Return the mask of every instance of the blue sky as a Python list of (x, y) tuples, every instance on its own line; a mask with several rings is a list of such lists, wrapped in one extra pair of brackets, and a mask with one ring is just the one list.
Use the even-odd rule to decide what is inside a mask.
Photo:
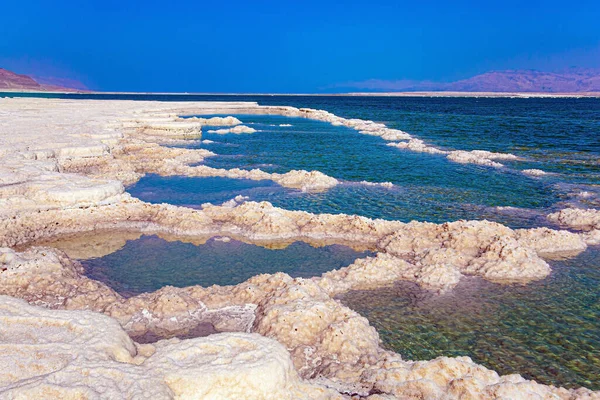
[(319, 92), (343, 83), (372, 79), (453, 81), (491, 70), (530, 68), (544, 70), (556, 70), (572, 66), (600, 68), (600, 1), (435, 1), (346, 1), (342, 6), (340, 1), (175, 1), (59, 1), (2, 0), (0, 30), (0, 66), (21, 73), (79, 79), (93, 89), (127, 91), (260, 92)]

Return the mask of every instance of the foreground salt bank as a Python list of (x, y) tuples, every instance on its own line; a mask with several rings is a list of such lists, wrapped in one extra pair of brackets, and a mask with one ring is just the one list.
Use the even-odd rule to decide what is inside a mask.
[[(376, 398), (600, 398), (599, 394), (583, 389), (575, 391), (540, 385), (515, 375), (501, 377), (466, 358), (442, 358), (414, 363), (381, 348), (378, 336), (367, 320), (333, 299), (334, 295), (356, 288), (375, 288), (406, 279), (433, 290), (450, 290), (465, 274), (499, 282), (525, 282), (546, 277), (550, 270), (543, 258), (554, 253), (577, 253), (600, 240), (597, 212), (569, 210), (551, 217), (564, 224), (586, 229), (582, 234), (546, 229), (515, 230), (487, 221), (464, 221), (442, 224), (392, 222), (345, 215), (321, 215), (278, 209), (267, 203), (238, 203), (194, 209), (144, 203), (125, 194), (122, 186), (134, 182), (146, 173), (273, 180), (283, 186), (308, 190), (326, 190), (339, 182), (317, 171), (292, 171), (286, 174), (210, 168), (199, 164), (212, 152), (163, 146), (197, 135), (203, 125), (235, 127), (243, 122), (231, 117), (181, 119), (180, 115), (269, 113), (307, 117), (345, 125), (410, 150), (432, 152), (437, 150), (401, 132), (367, 121), (341, 119), (325, 112), (284, 107), (260, 107), (252, 103), (180, 103), (22, 99), (1, 99), (0, 236), (0, 295), (0, 313), (4, 365), (11, 366), (0, 372), (1, 397), (112, 398), (116, 397), (185, 398), (341, 398), (353, 396)], [(55, 236), (93, 231), (129, 231), (194, 238), (226, 235), (254, 243), (298, 240), (341, 244), (359, 242), (372, 248), (378, 255), (358, 260), (348, 267), (311, 279), (293, 279), (286, 274), (260, 275), (236, 286), (167, 288), (125, 299), (105, 285), (85, 276), (80, 265), (56, 249), (36, 247), (21, 251), (13, 250)], [(201, 323), (211, 323), (220, 334), (185, 340), (171, 339), (141, 346), (129, 338), (150, 333), (161, 338), (191, 331)], [(490, 153), (448, 153), (448, 158), (493, 166), (506, 156)]]

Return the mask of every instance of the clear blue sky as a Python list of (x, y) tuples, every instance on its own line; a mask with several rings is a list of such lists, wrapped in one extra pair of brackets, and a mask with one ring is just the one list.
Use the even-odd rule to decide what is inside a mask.
[(22, 73), (77, 78), (93, 89), (129, 91), (274, 92), (316, 92), (339, 83), (372, 79), (398, 79), (452, 81), (490, 70), (531, 68), (553, 70), (574, 66), (600, 68), (600, 1), (494, 1), (345, 1), (312, 0), (292, 1), (198, 1), (106, 0), (102, 1), (70, 0), (57, 1), (3, 0), (0, 9), (0, 66)]

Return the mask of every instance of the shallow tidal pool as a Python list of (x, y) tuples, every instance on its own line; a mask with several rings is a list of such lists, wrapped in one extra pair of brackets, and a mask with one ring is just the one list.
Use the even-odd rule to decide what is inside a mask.
[(213, 285), (236, 285), (256, 275), (284, 272), (294, 277), (307, 278), (320, 275), (325, 272), (347, 266), (353, 263), (355, 259), (365, 257), (373, 253), (367, 250), (356, 250), (350, 247), (341, 245), (321, 245), (317, 247), (304, 242), (264, 245), (249, 244), (226, 237), (211, 238), (194, 243), (172, 239), (166, 240), (155, 235), (130, 238), (103, 253), (90, 253), (85, 251), (86, 241), (70, 242), (55, 242), (53, 245), (64, 250), (82, 263), (89, 277), (103, 282), (124, 296), (130, 296), (145, 292), (151, 292), (168, 285), (179, 287), (198, 285), (206, 287)]

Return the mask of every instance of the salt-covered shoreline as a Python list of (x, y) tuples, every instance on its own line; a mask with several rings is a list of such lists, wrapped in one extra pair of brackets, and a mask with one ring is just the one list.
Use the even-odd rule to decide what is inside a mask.
[[(551, 271), (543, 256), (578, 253), (600, 240), (595, 219), (582, 234), (546, 229), (515, 230), (488, 221), (460, 221), (443, 224), (373, 220), (359, 216), (316, 214), (278, 209), (267, 203), (242, 202), (223, 206), (208, 205), (199, 210), (163, 204), (151, 205), (124, 194), (124, 187), (147, 173), (194, 176), (222, 176), (272, 180), (286, 187), (323, 191), (339, 182), (317, 171), (293, 171), (286, 174), (271, 174), (258, 170), (221, 170), (199, 165), (212, 152), (160, 146), (185, 137), (198, 136), (203, 125), (241, 126), (233, 116), (218, 120), (178, 117), (182, 115), (237, 114), (276, 114), (312, 118), (348, 127), (392, 141), (410, 139), (410, 135), (369, 121), (342, 119), (324, 111), (283, 107), (262, 107), (252, 103), (195, 103), (28, 99), (0, 99), (0, 247), (0, 294), (21, 298), (38, 308), (8, 297), (0, 297), (4, 364), (10, 366), (0, 373), (0, 397), (111, 397), (194, 398), (205, 397), (302, 398), (388, 397), (409, 398), (600, 398), (599, 394), (583, 389), (575, 391), (540, 385), (515, 375), (501, 377), (465, 357), (412, 362), (381, 348), (377, 333), (364, 318), (332, 298), (351, 289), (381, 287), (403, 279), (437, 291), (451, 290), (465, 274), (503, 283), (542, 279)], [(286, 274), (260, 275), (233, 287), (171, 287), (125, 299), (102, 283), (87, 278), (79, 264), (60, 251), (42, 246), (19, 251), (12, 249), (62, 235), (100, 230), (137, 232), (192, 237), (231, 235), (250, 241), (326, 241), (330, 243), (360, 242), (377, 251), (377, 255), (312, 279), (293, 279)], [(171, 339), (148, 345), (135, 344), (128, 336), (151, 334), (164, 337), (192, 330), (201, 323), (211, 323), (221, 334), (186, 340)], [(572, 211), (552, 218), (567, 225), (580, 224)], [(475, 156), (491, 161), (495, 153), (481, 154)]]

